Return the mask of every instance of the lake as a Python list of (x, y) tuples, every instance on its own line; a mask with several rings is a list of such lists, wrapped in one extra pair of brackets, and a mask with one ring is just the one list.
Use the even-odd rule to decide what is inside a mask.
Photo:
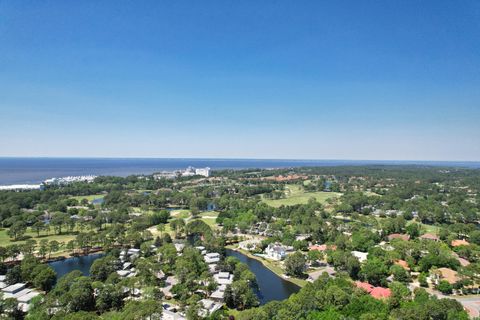
[(241, 253), (233, 250), (227, 249), (227, 256), (233, 256), (237, 258), (242, 262), (246, 264), (249, 268), (256, 276), (259, 290), (258, 289), (257, 295), (262, 305), (273, 300), (283, 300), (288, 298), (291, 294), (296, 293), (300, 290), (300, 287), (282, 278), (267, 268), (260, 262)]
[(66, 274), (72, 271), (77, 270), (81, 271), (87, 277), (90, 273), (90, 268), (94, 261), (99, 258), (103, 257), (106, 254), (102, 253), (97, 253), (88, 255), (85, 256), (73, 257), (62, 260), (55, 261), (48, 264), (54, 269), (57, 274), (57, 280)]
[[(278, 276), (273, 272), (267, 268), (260, 262), (254, 259), (248, 257), (237, 251), (226, 249), (227, 256), (234, 256), (247, 265), (252, 272), (256, 275), (258, 286), (258, 290), (256, 293), (262, 305), (273, 300), (282, 300), (287, 299), (290, 295), (299, 291), (300, 287)], [(97, 253), (95, 254), (70, 258), (49, 263), (50, 266), (54, 269), (57, 274), (57, 279), (72, 271), (77, 270), (81, 271), (84, 275), (88, 276), (90, 273), (90, 268), (95, 260), (104, 256), (104, 253)]]

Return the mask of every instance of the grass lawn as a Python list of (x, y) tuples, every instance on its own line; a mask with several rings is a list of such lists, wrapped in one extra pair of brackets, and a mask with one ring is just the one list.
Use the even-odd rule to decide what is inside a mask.
[(170, 211), (170, 213), (171, 217), (175, 218), (179, 218), (186, 219), (189, 217), (190, 217), (190, 210), (182, 209), (178, 209), (180, 210), (174, 210)]
[[(55, 235), (51, 231), (49, 236), (46, 236), (44, 232), (40, 232), (40, 237), (37, 237), (37, 234), (34, 232), (32, 232), (29, 227), (25, 235), (26, 237), (30, 237), (29, 239), (34, 240), (38, 243), (42, 240), (45, 239), (49, 241), (55, 240), (59, 242), (64, 242), (66, 243), (71, 240), (75, 239), (75, 234), (67, 234)], [(13, 244), (24, 244), (27, 239), (24, 240), (14, 241), (8, 236), (7, 232), (7, 228), (0, 230), (0, 246), (7, 246)]]
[(440, 227), (433, 225), (431, 225), (425, 224), (415, 220), (411, 220), (407, 222), (407, 226), (408, 225), (415, 222), (420, 224), (424, 230), (428, 233), (438, 234)]
[(103, 194), (93, 194), (95, 195), (80, 196), (76, 196), (70, 197), (77, 200), (79, 201), (79, 202), (83, 200), (83, 199), (87, 199), (90, 203), (95, 199), (105, 198), (104, 197), (106, 196)]
[(331, 192), (305, 192), (300, 186), (296, 185), (289, 185), (285, 187), (286, 191), (286, 198), (282, 199), (274, 199), (276, 200), (262, 198), (262, 201), (268, 205), (274, 207), (279, 207), (283, 205), (288, 206), (300, 204), (306, 204), (311, 197), (315, 198), (319, 202), (323, 204), (325, 203), (327, 199), (339, 197), (342, 194)]

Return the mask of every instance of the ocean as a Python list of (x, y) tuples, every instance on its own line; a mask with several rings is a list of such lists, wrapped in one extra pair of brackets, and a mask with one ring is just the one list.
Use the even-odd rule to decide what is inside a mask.
[(162, 158), (28, 158), (0, 157), (0, 185), (19, 184), (34, 184), (39, 183), (49, 178), (58, 177), (86, 175), (101, 175), (124, 176), (135, 174), (150, 174), (161, 171), (171, 171), (191, 166), (199, 168), (207, 166), (214, 170), (223, 169), (269, 168), (282, 168), (312, 166), (370, 165), (378, 164), (385, 165), (419, 165), (436, 166), (480, 168), (480, 162), (451, 162), (405, 161), (347, 160), (290, 160), (260, 159), (212, 159)]

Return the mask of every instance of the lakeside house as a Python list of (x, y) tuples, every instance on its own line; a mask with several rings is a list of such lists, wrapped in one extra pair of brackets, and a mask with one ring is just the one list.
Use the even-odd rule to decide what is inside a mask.
[(5, 276), (0, 276), (0, 283), (3, 287), (1, 290), (3, 294), (3, 299), (13, 298), (13, 299), (17, 300), (18, 308), (24, 312), (28, 312), (30, 305), (31, 300), (42, 293), (34, 289), (27, 288), (25, 283), (18, 283), (8, 286), (4, 286), (5, 284), (3, 281), (5, 280)]
[(257, 249), (261, 245), (261, 241), (260, 240), (250, 239), (251, 240), (246, 240), (239, 243), (239, 248), (248, 251), (253, 251)]
[(273, 244), (269, 244), (265, 250), (265, 253), (268, 258), (279, 261), (284, 259), (286, 257), (287, 247), (284, 246), (277, 243)]
[(219, 262), (220, 260), (220, 254), (218, 253), (207, 253), (204, 255), (204, 259), (207, 264), (215, 264)]

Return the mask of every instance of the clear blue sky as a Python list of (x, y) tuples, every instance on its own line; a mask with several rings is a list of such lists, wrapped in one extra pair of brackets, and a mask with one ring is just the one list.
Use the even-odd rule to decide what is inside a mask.
[(480, 0), (452, 1), (227, 1), (14, 1), (2, 0), (0, 4), (0, 156), (212, 157), (338, 159), (480, 160)]

